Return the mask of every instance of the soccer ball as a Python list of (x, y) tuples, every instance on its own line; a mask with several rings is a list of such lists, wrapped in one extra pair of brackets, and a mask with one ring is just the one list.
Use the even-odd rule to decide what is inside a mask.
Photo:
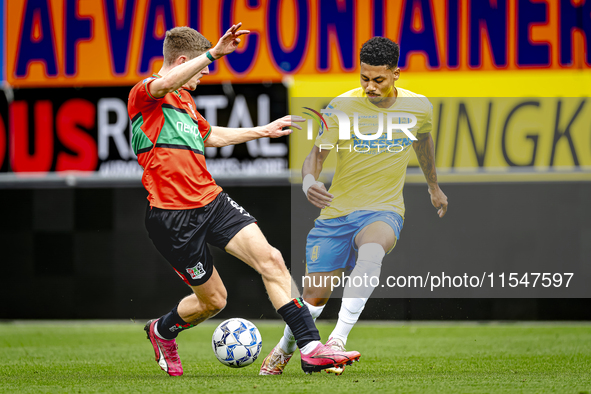
[(221, 323), (215, 330), (212, 337), (212, 346), (214, 353), (219, 361), (223, 364), (230, 367), (237, 368), (243, 367), (251, 364), (257, 359), (262, 347), (262, 338), (257, 328), (254, 324), (247, 320), (239, 318), (232, 318)]

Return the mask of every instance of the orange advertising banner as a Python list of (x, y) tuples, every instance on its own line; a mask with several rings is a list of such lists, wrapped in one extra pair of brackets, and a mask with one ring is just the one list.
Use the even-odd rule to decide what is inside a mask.
[(573, 0), (228, 0), (207, 1), (200, 0), (2, 0), (5, 35), (3, 63), (4, 79), (14, 87), (87, 86), (130, 85), (158, 70), (162, 62), (162, 42), (166, 30), (176, 26), (188, 25), (200, 31), (214, 44), (231, 24), (240, 21), (252, 32), (236, 52), (214, 63), (205, 83), (236, 82), (277, 82), (287, 75), (336, 74), (358, 71), (358, 50), (366, 40), (375, 35), (387, 36), (400, 44), (401, 50), (399, 65), (404, 71), (459, 71), (588, 69), (591, 64), (591, 1)]

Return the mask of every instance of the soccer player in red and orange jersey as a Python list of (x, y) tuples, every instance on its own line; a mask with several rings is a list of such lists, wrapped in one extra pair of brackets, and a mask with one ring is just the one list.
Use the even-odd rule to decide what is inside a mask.
[(146, 324), (145, 329), (153, 346), (158, 364), (171, 376), (180, 376), (183, 372), (175, 339), (180, 332), (196, 325), (217, 314), (226, 304), (226, 289), (214, 265), (208, 244), (217, 246), (245, 262), (260, 273), (271, 301), (293, 332), (302, 356), (302, 368), (306, 373), (351, 363), (359, 358), (359, 353), (336, 351), (322, 344), (313, 320), (301, 298), (291, 299), (292, 281), (280, 252), (268, 243), (251, 215), (225, 193), (215, 182), (208, 171), (203, 153), (206, 146), (221, 147), (264, 137), (275, 138), (290, 134), (289, 126), (300, 127), (291, 123), (302, 120), (286, 116), (262, 127), (236, 129), (211, 126), (195, 109), (193, 98), (187, 90), (195, 90), (202, 77), (209, 73), (208, 64), (234, 51), (240, 42), (240, 37), (248, 34), (249, 30), (240, 30), (240, 23), (231, 27), (212, 49), (208, 40), (195, 30), (187, 27), (178, 27), (167, 31), (163, 46), (164, 62), (159, 73), (136, 84), (129, 94), (128, 112), (132, 122), (132, 146), (144, 171), (142, 181), (149, 194), (149, 207), (146, 214), (146, 227), (153, 243), (193, 292), (165, 315)]

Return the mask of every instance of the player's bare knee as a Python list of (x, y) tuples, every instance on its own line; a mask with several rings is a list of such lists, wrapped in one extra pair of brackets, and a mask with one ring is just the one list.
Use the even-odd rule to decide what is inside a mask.
[(270, 259), (272, 264), (281, 270), (286, 270), (285, 262), (280, 251), (276, 248), (272, 248), (270, 255)]
[(266, 254), (266, 255), (262, 260), (259, 265), (259, 273), (266, 277), (273, 277), (284, 276), (287, 271), (284, 260), (282, 256), (280, 251), (275, 248), (271, 247)]

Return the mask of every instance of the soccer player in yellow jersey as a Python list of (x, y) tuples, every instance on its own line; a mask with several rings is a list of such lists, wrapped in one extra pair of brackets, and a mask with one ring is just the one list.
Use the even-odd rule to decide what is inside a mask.
[[(302, 170), (304, 192), (311, 203), (322, 210), (307, 238), (306, 252), (307, 274), (312, 280), (304, 282), (303, 298), (314, 320), (320, 315), (332, 292), (329, 281), (318, 280), (328, 276), (340, 276), (346, 271), (350, 271), (350, 282), (357, 277), (379, 277), (383, 257), (393, 249), (400, 235), (404, 215), (403, 188), (407, 166), (410, 158), (410, 146), (414, 148), (427, 182), (432, 204), (441, 218), (446, 214), (448, 203), (447, 198), (438, 185), (435, 164), (433, 139), (430, 132), (432, 128), (432, 106), (426, 97), (394, 86), (401, 73), (398, 67), (399, 49), (397, 44), (385, 37), (375, 37), (363, 44), (360, 54), (360, 88), (349, 91), (332, 100), (325, 112), (327, 127), (322, 126), (312, 150), (305, 160)], [(345, 286), (338, 321), (326, 344), (336, 349), (344, 349), (349, 334), (374, 289), (366, 280), (364, 287)], [(286, 325), (283, 338), (263, 362), (260, 374), (281, 374), (296, 348), (296, 341)], [(330, 190), (326, 190), (324, 184), (316, 181), (320, 174), (325, 160), (332, 150), (337, 152), (337, 167)], [(344, 367), (336, 367), (325, 371), (341, 375)], [(315, 287), (326, 282), (329, 287)]]

